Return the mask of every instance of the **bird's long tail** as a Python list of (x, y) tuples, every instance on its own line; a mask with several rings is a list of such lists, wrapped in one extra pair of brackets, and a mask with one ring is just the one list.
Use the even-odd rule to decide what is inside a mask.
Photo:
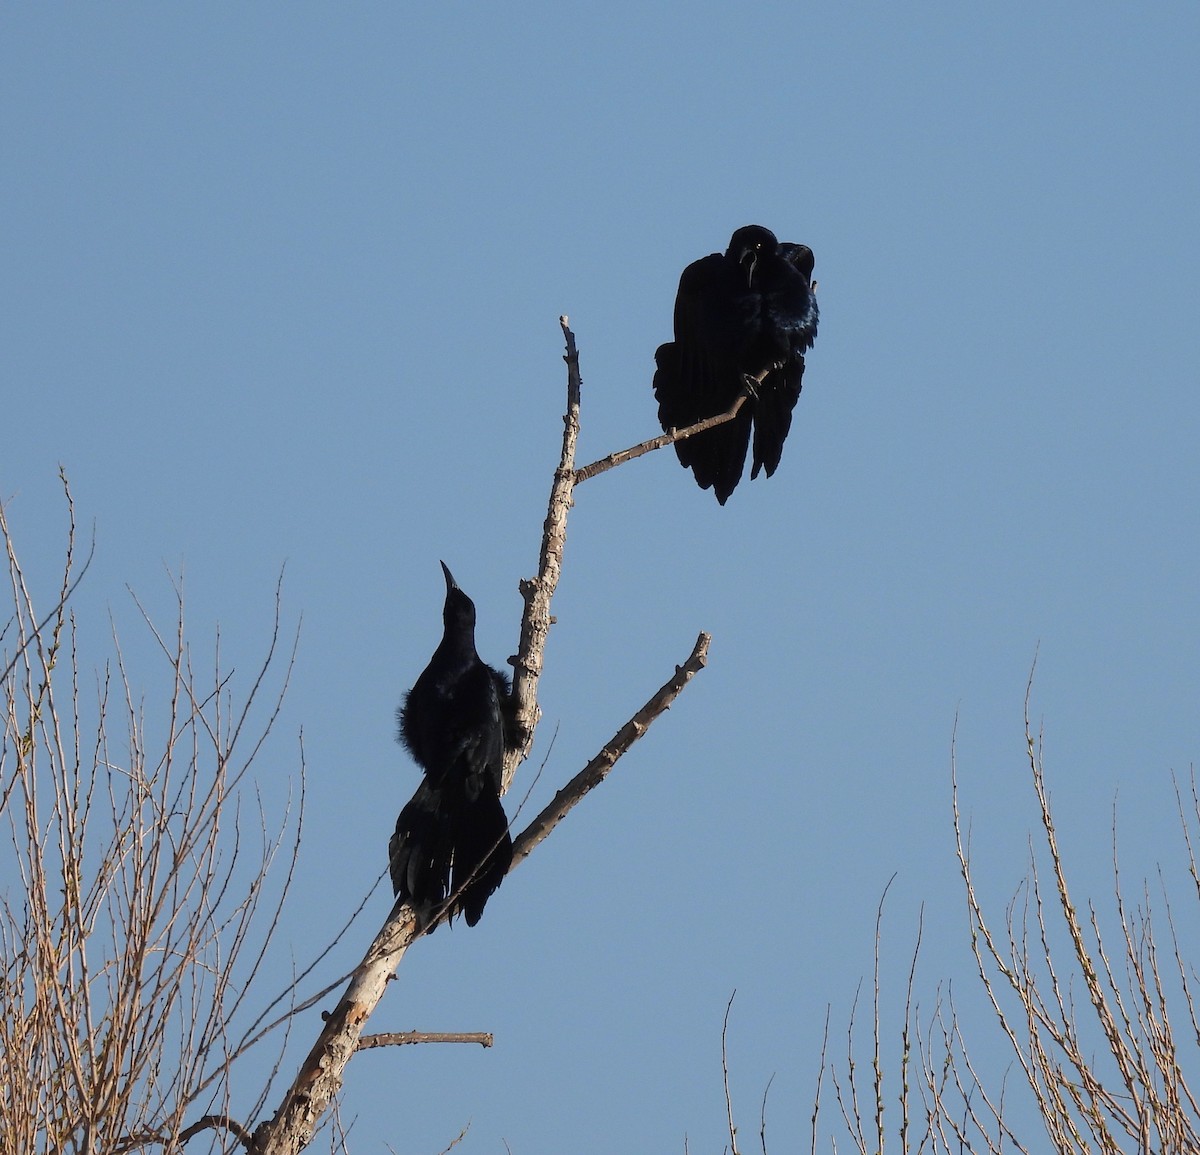
[(772, 476), (779, 464), (784, 444), (791, 427), (793, 412), (801, 392), (805, 363), (803, 356), (797, 355), (771, 373), (760, 390), (754, 412), (753, 461), (751, 477), (756, 478), (762, 469), (768, 477)]
[(419, 910), (443, 903), (448, 895), (454, 843), (450, 811), (442, 792), (424, 778), (411, 800), (401, 810), (389, 847), (391, 880), (396, 897)]
[(459, 814), (454, 837), (453, 868), (453, 893), (468, 925), (473, 927), (479, 921), (487, 901), (499, 886), (512, 863), (512, 842), (507, 826), (507, 819), (498, 795), (492, 790), (484, 789), (475, 800), (463, 806)]

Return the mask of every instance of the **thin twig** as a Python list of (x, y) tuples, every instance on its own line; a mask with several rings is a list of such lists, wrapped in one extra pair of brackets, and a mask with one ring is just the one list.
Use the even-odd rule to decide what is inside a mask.
[(762, 1155), (768, 1155), (766, 1139), (766, 1110), (769, 1091), (776, 1075), (773, 1073), (765, 1086), (762, 1101), (760, 1115), (760, 1138)]
[(450, 1142), (448, 1146), (438, 1153), (438, 1155), (447, 1155), (450, 1151), (464, 1140), (471, 1126), (471, 1122), (469, 1122), (461, 1129), (459, 1134)]
[(884, 1120), (883, 1077), (880, 1044), (880, 976), (881, 922), (887, 894), (896, 876), (895, 871), (883, 889), (876, 913), (874, 945), (873, 994), (873, 1050), (872, 1054), (873, 1086), (875, 1094), (875, 1115), (876, 1133), (880, 1151), (884, 1148)]
[(831, 1008), (827, 1005), (820, 1051), (819, 1066), (812, 1111), (810, 1119), (811, 1129), (810, 1155), (816, 1155), (817, 1147), (817, 1129), (820, 1112), (820, 1102), (824, 1076), (827, 1069), (827, 1054)]
[(721, 1038), (721, 1049), (724, 1093), (731, 1144), (731, 1155), (740, 1155), (736, 1143), (736, 1127), (734, 1122), (729, 1083), (726, 1042), (727, 1031), (730, 1012), (736, 993), (736, 988), (731, 994), (725, 1013)]
[[(62, 587), (59, 598), (54, 606), (30, 631), (25, 642), (18, 646), (10, 662), (0, 674), (0, 683), (13, 671), (29, 643), (39, 640), (45, 627), (60, 614), (87, 572), (95, 555), (96, 542), (94, 525), (88, 553), (76, 572), (73, 554), (74, 550), (75, 524), (73, 499), (64, 467), (60, 466), (59, 475), (68, 508), (69, 522), (67, 555), (64, 567)], [(6, 540), (10, 540), (9, 530), (4, 513), (4, 507), (0, 503), (0, 532)]]

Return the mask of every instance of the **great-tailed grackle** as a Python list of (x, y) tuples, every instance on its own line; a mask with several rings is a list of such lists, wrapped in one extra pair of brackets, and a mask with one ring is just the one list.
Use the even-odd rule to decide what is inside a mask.
[(680, 429), (728, 411), (744, 388), (750, 395), (734, 419), (674, 444), (680, 462), (692, 471), (702, 489), (712, 488), (722, 506), (741, 479), (754, 425), (752, 479), (763, 469), (769, 477), (777, 468), (801, 388), (806, 354), (816, 335), (819, 309), (810, 283), (815, 260), (808, 246), (778, 242), (773, 232), (754, 224), (735, 231), (725, 254), (715, 253), (689, 264), (681, 276), (674, 311), (675, 339), (657, 349), (654, 388), (663, 430)]
[(398, 710), (399, 739), (425, 773), (420, 786), (400, 814), (389, 847), (391, 877), (396, 897), (416, 907), (420, 921), (425, 924), (450, 897), (452, 914), (461, 911), (473, 927), (512, 863), (512, 844), (500, 798), (507, 717), (510, 709), (510, 686), (506, 675), (482, 662), (475, 648), (476, 609), (443, 562), (447, 590), (443, 613), (445, 631), (437, 649)]

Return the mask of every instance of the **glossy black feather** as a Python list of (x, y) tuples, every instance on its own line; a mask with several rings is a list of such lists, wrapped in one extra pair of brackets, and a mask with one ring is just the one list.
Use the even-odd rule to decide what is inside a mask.
[(747, 453), (753, 443), (752, 478), (762, 470), (770, 477), (778, 466), (802, 384), (805, 352), (813, 345), (819, 315), (811, 284), (813, 254), (807, 246), (778, 242), (770, 230), (752, 225), (736, 230), (725, 254), (714, 253), (689, 265), (681, 276), (674, 312), (675, 339), (657, 349), (654, 388), (663, 430), (680, 429), (730, 409), (748, 378), (770, 370), (734, 420), (674, 444), (680, 462), (693, 473), (701, 488), (711, 488), (723, 505), (741, 479)]
[(442, 563), (447, 585), (443, 638), (398, 711), (400, 739), (424, 771), (424, 779), (399, 816), (388, 852), (395, 895), (417, 908), (424, 919), (453, 895), (452, 913), (462, 911), (468, 924), (474, 926), (511, 865), (512, 845), (500, 796), (507, 718), (510, 707), (510, 685), (505, 675), (481, 661), (474, 646), (475, 606)]

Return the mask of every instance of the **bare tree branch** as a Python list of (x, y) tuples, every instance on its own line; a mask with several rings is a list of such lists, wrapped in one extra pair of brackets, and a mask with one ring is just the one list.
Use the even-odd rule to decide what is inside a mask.
[[(23, 644), (17, 648), (9, 663), (0, 674), (0, 684), (12, 672), (23, 655), (27, 644), (40, 640), (46, 627), (59, 616), (87, 572), (94, 557), (96, 545), (94, 527), (87, 555), (76, 570), (74, 547), (76, 526), (73, 499), (64, 467), (59, 466), (59, 475), (68, 509), (68, 541), (63, 571), (62, 587), (58, 601), (29, 632)], [(5, 519), (3, 503), (0, 503), (0, 533), (7, 542), (11, 542), (8, 525)], [(0, 632), (0, 641), (7, 630), (7, 624), (5, 630)]]
[(766, 1111), (769, 1092), (775, 1077), (774, 1072), (768, 1080), (764, 1089), (760, 1112), (760, 1140), (762, 1155), (768, 1155), (768, 1151), (766, 1137)]
[(476, 1043), (488, 1049), (494, 1045), (494, 1035), (489, 1032), (456, 1033), (408, 1031), (365, 1035), (360, 1038), (357, 1045), (359, 1051), (383, 1046), (408, 1045), (427, 1043)]
[(560, 462), (554, 476), (545, 522), (536, 578), (521, 581), (519, 588), (525, 603), (520, 630), (518, 653), (508, 660), (513, 667), (513, 690), (515, 742), (506, 752), (502, 790), (507, 790), (518, 767), (529, 754), (541, 712), (537, 702), (537, 688), (544, 664), (544, 649), (551, 625), (550, 604), (561, 574), (568, 516), (573, 503), (575, 476), (573, 464), (580, 423), (581, 380), (578, 350), (566, 315), (559, 318), (566, 345), (565, 361), (568, 369), (567, 404)]
[[(383, 995), (387, 984), (415, 937), (439, 924), (445, 912), (418, 927), (412, 908), (397, 903), (354, 973), (344, 994), (330, 1015), (274, 1117), (255, 1128), (255, 1155), (296, 1155), (310, 1142), (320, 1119), (342, 1086), (344, 1068), (360, 1045), (365, 1023)], [(566, 344), (567, 400), (561, 456), (551, 489), (536, 578), (521, 583), (524, 605), (517, 656), (511, 658), (517, 735), (513, 747), (506, 753), (504, 789), (510, 784), (517, 767), (529, 753), (540, 714), (536, 696), (546, 640), (553, 621), (549, 606), (560, 576), (575, 477), (573, 463), (578, 434), (581, 387), (578, 352), (566, 315), (559, 319)], [(702, 633), (690, 658), (553, 801), (514, 843), (513, 866), (525, 858), (577, 801), (607, 775), (614, 764), (704, 664), (709, 638)]]
[(736, 995), (736, 989), (731, 994), (727, 1005), (723, 1023), (721, 1038), (721, 1047), (723, 1082), (724, 1094), (730, 1140), (730, 1147), (731, 1155), (740, 1155), (736, 1143), (736, 1128), (734, 1120), (729, 1083), (729, 1078), (726, 1041), (729, 1017), (734, 999)]
[(702, 420), (682, 429), (674, 429), (624, 450), (614, 452), (577, 470), (574, 479), (577, 485), (626, 462), (731, 421), (736, 417), (750, 395), (748, 390), (742, 389), (727, 412)]
[(690, 680), (706, 664), (710, 635), (701, 632), (691, 653), (682, 665), (676, 667), (675, 673), (613, 737), (605, 746), (551, 801), (514, 841), (512, 869), (528, 856), (531, 852), (584, 796), (603, 781), (617, 761), (646, 730), (653, 721), (667, 709)]
[[(684, 428), (671, 430), (627, 449), (612, 453), (575, 471), (574, 483), (579, 484), (620, 465), (661, 448), (692, 437), (707, 430), (731, 421), (736, 417), (747, 400), (752, 394), (752, 387), (748, 384), (738, 394), (730, 408), (725, 412), (702, 420)], [(755, 387), (760, 386), (773, 367), (769, 367), (752, 379)]]
[[(25, 1076), (0, 1108), (6, 1155), (126, 1152), (153, 1145), (175, 1151), (205, 1131), (225, 1131), (253, 1155), (294, 1155), (306, 1146), (335, 1100), (347, 1062), (358, 1049), (430, 1041), (492, 1043), (491, 1034), (398, 1033), (363, 1036), (364, 1025), (418, 931), (411, 909), (396, 905), (355, 971), (273, 1118), (250, 1131), (229, 1113), (231, 1064), (312, 1000), (295, 996), (298, 979), (245, 1028), (232, 1026), (260, 972), (294, 874), (298, 825), (292, 842), (268, 831), (259, 798), (260, 844), (243, 892), (247, 839), (237, 793), (277, 719), (297, 650), (294, 639), (277, 695), (262, 705), (261, 694), (280, 639), (280, 589), (268, 652), (238, 700), (232, 671), (223, 669), (218, 632), (209, 683), (196, 675), (184, 630), (182, 582), (173, 581), (178, 611), (174, 632), (160, 631), (135, 596), (134, 601), (168, 665), (165, 709), (147, 721), (145, 700), (134, 690), (114, 630), (115, 666), (99, 680), (97, 732), (91, 746), (81, 730), (74, 623), (65, 607), (91, 557), (76, 567), (74, 508), (66, 488), (70, 523), (64, 572), (54, 609), (37, 615), (0, 508), (15, 615), (0, 631), (5, 705), (0, 753), (0, 810), (10, 810), (27, 906), (17, 910), (0, 898), (0, 1042), (5, 1063)], [(540, 715), (537, 692), (573, 497), (581, 386), (576, 342), (564, 315), (568, 393), (561, 458), (552, 485), (536, 577), (520, 584), (525, 605), (513, 668), (517, 739), (506, 755), (504, 788), (530, 750)], [(516, 840), (515, 865), (601, 780), (706, 663), (709, 635), (700, 634), (690, 656)], [(110, 693), (125, 714), (127, 734), (109, 750)], [(284, 880), (275, 899), (264, 888), (266, 870), (282, 851)], [(146, 735), (163, 729), (166, 751), (152, 755)], [(69, 671), (65, 723), (57, 667)], [(250, 1116), (260, 1111), (280, 1066), (278, 1060)], [(99, 845), (84, 835), (90, 826), (110, 839)], [(251, 708), (266, 718), (250, 733)], [(304, 808), (302, 741), (299, 810)], [(207, 1111), (188, 1125), (188, 1108)], [(292, 819), (290, 797), (282, 828)]]
[[(275, 630), (252, 685), (238, 698), (214, 648), (211, 686), (192, 667), (181, 586), (176, 585), (176, 622), (168, 641), (146, 620), (161, 645), (168, 675), (160, 693), (136, 691), (113, 627), (113, 659), (99, 670), (95, 701), (84, 701), (78, 673), (85, 664), (67, 602), (76, 584), (73, 503), (63, 478), (71, 518), (64, 564), (51, 615), (40, 614), (2, 510), (0, 518), (13, 612), (3, 637), (17, 655), (0, 666), (0, 810), (6, 811), (6, 849), (22, 886), (0, 900), (0, 1068), (6, 1075), (0, 1118), (4, 1154), (118, 1152), (155, 1144), (173, 1149), (203, 1129), (239, 1130), (227, 1111), (231, 1066), (241, 1049), (231, 1041), (242, 999), (253, 996), (291, 879), (301, 822), (288, 799), (278, 826), (268, 820), (266, 802), (254, 795), (248, 824), (238, 788), (279, 716), (279, 699), (250, 711), (269, 671), (276, 677), (280, 592), (277, 588)], [(281, 853), (286, 861), (282, 882), (268, 888), (268, 870)], [(207, 1111), (200, 1123), (184, 1127), (191, 1110)], [(299, 812), (303, 811), (303, 751), (301, 747)], [(291, 666), (290, 657), (277, 694), (285, 693)]]

